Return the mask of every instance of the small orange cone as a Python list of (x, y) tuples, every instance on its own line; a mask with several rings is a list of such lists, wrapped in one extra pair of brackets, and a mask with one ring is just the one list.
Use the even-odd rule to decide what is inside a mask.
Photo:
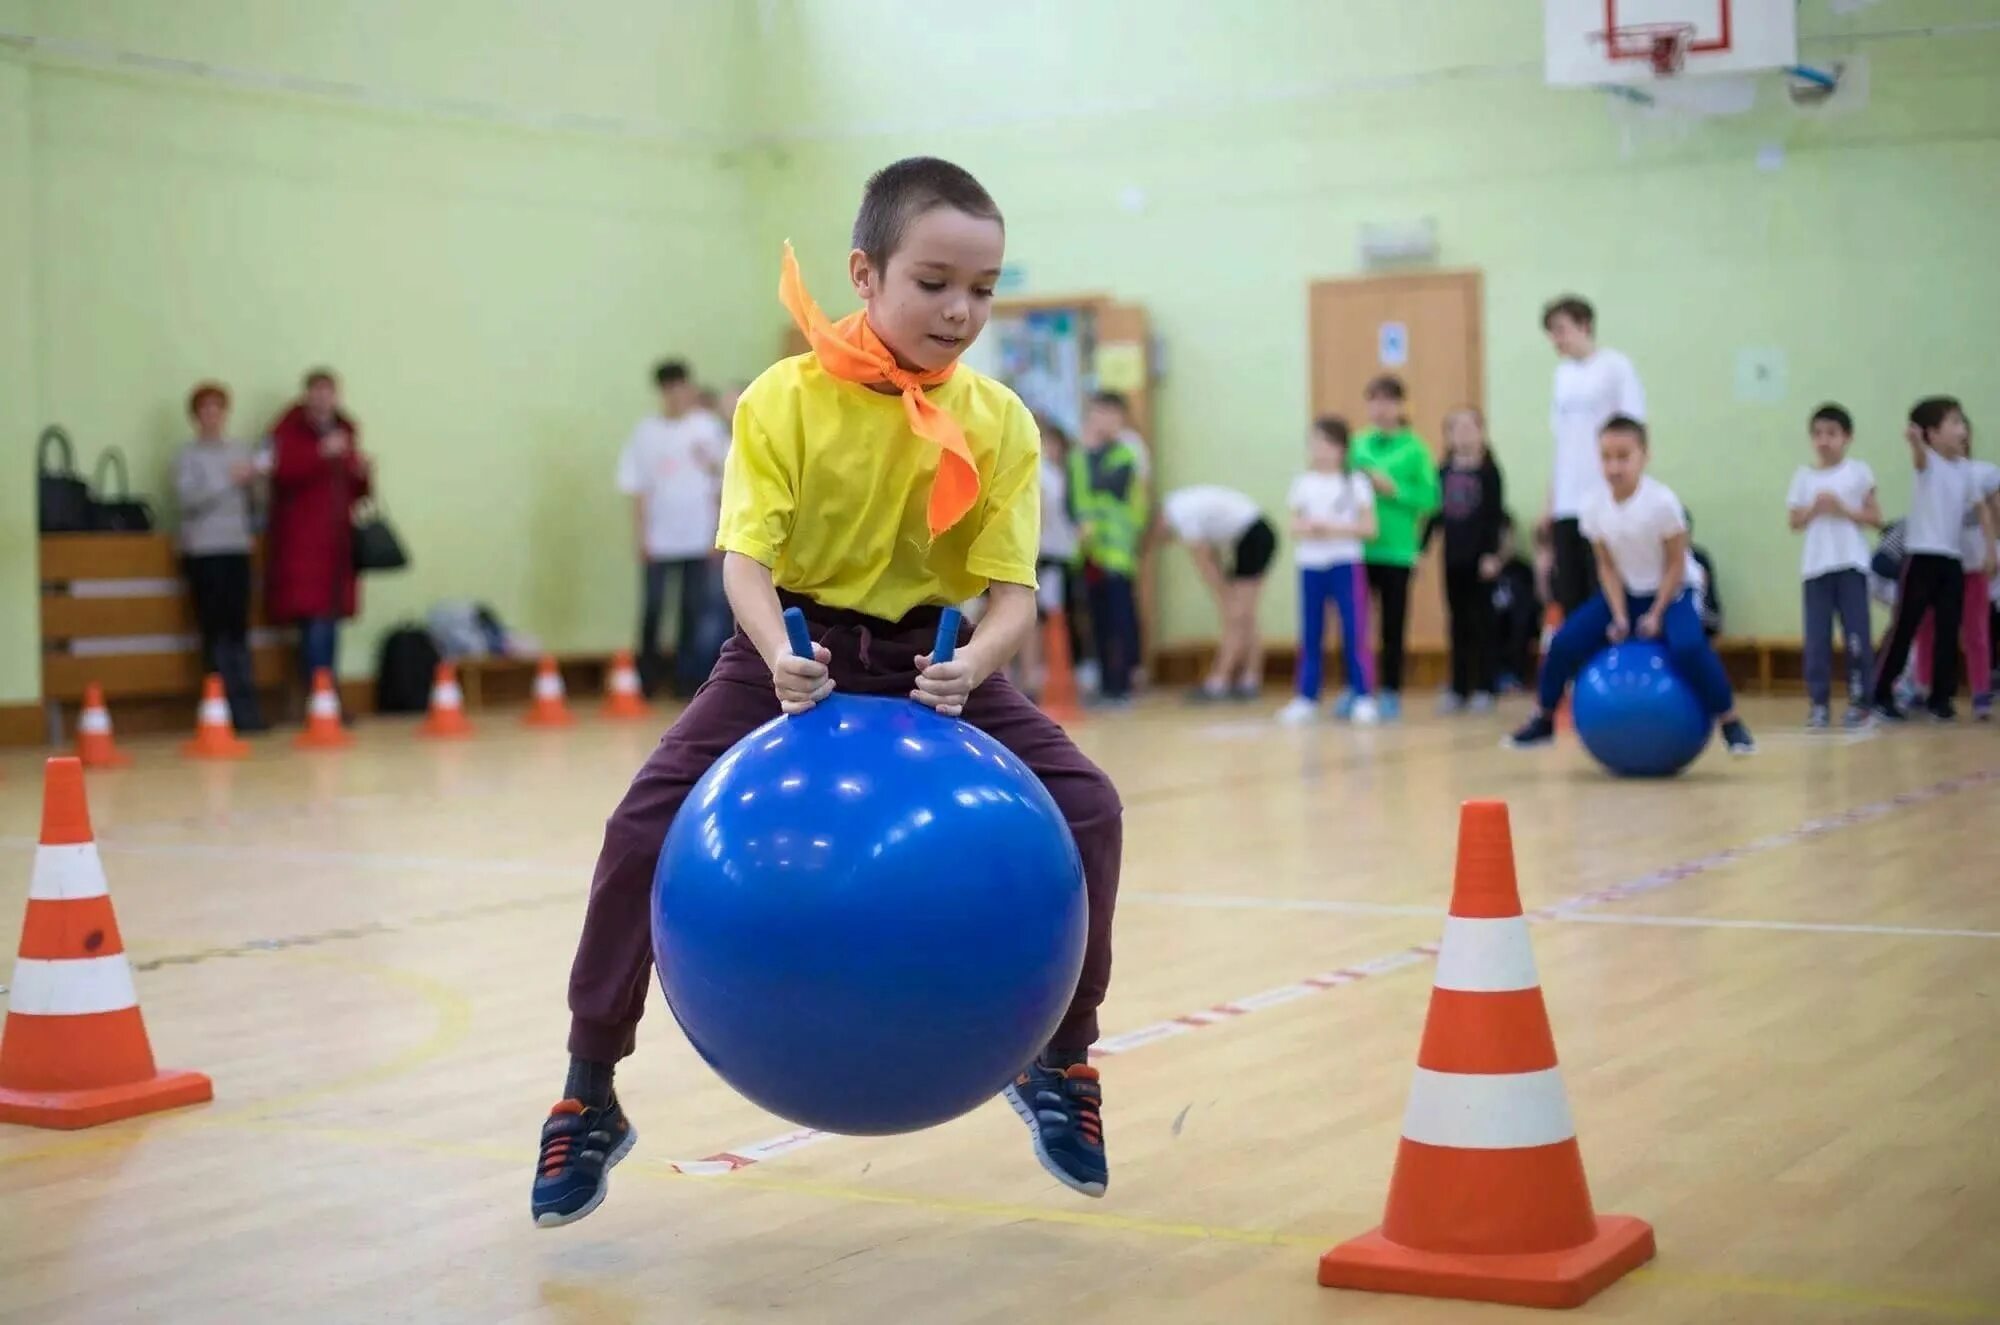
[(157, 1070), (90, 825), (80, 759), (67, 756), (46, 761), (42, 831), (29, 882), (27, 905), (4, 1028), (0, 1030), (0, 1121), (60, 1129), (76, 1129), (212, 1099), (212, 1082), (200, 1073)]
[(197, 731), (193, 739), (183, 744), (182, 753), (188, 758), (214, 760), (231, 760), (245, 758), (250, 752), (250, 746), (237, 737), (221, 679), (218, 675), (211, 675), (205, 680), (203, 697), (198, 709)]
[(115, 768), (131, 766), (132, 759), (116, 747), (111, 720), (100, 685), (94, 682), (87, 684), (77, 727), (77, 757), (86, 768)]
[(553, 656), (545, 655), (541, 660), (533, 687), (532, 703), (523, 721), (526, 726), (550, 728), (571, 726), (575, 720), (567, 708), (565, 687), (559, 667)]
[(644, 719), (651, 711), (643, 696), (640, 680), (629, 651), (621, 650), (614, 655), (607, 682), (606, 694), (602, 714), (606, 719), (623, 720)]
[(440, 661), (436, 669), (428, 714), (418, 733), (426, 737), (451, 739), (471, 736), (473, 728), (463, 711), (463, 695), (457, 679), (455, 667), (450, 661)]
[(341, 749), (353, 744), (353, 738), (343, 725), (338, 694), (329, 668), (315, 668), (313, 693), (308, 705), (306, 726), (293, 743), (298, 749)]
[(1057, 608), (1048, 612), (1043, 623), (1043, 654), (1045, 670), (1040, 706), (1047, 715), (1059, 723), (1073, 722), (1083, 717), (1071, 654), (1069, 630), (1064, 610)]
[(1507, 808), (1501, 801), (1473, 801), (1463, 805), (1454, 891), (1383, 1222), (1379, 1228), (1323, 1255), (1318, 1280), (1324, 1286), (1551, 1308), (1578, 1306), (1655, 1254), (1653, 1229), (1638, 1218), (1594, 1214), (1516, 884)]

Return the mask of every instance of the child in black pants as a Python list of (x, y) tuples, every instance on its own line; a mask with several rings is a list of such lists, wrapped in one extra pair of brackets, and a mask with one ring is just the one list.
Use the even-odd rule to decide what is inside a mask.
[(1443, 505), (1424, 530), (1426, 544), (1435, 531), (1443, 529), (1445, 582), (1450, 638), (1450, 687), (1439, 703), (1441, 713), (1486, 712), (1493, 707), (1498, 668), (1498, 628), (1493, 601), (1494, 584), (1502, 568), (1500, 553), (1505, 516), (1502, 474), (1491, 456), (1483, 415), (1468, 405), (1451, 412), (1443, 422), (1448, 457), (1438, 471)]
[[(1892, 693), (1926, 613), (1934, 614), (1935, 638), (1949, 642), (1959, 638), (1964, 590), (1961, 531), (1974, 499), (1973, 476), (1967, 454), (1969, 423), (1959, 402), (1951, 397), (1933, 397), (1920, 401), (1911, 411), (1906, 432), (1915, 472), (1908, 516), (1904, 525), (1905, 555), (1893, 627), (1877, 664), (1873, 697), (1877, 712), (1891, 722), (1907, 718)], [(1959, 652), (1948, 644), (1937, 651), (1927, 710), (1938, 722), (1956, 719), (1952, 702), (1958, 685)], [(1981, 505), (1979, 519), (1991, 530), (1991, 514)]]

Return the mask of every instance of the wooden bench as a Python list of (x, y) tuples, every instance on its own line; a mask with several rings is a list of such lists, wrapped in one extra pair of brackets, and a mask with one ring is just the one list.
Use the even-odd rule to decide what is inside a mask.
[[(118, 534), (45, 535), (39, 540), (40, 628), (42, 651), (42, 695), (51, 741), (59, 741), (90, 683), (101, 684), (121, 726), (142, 732), (187, 726), (205, 678), (195, 620), (172, 537), (160, 533)], [(292, 697), (297, 688), (291, 630), (270, 627), (263, 614), (261, 599), (262, 548), (253, 553), (251, 640), (254, 679), (269, 700)]]

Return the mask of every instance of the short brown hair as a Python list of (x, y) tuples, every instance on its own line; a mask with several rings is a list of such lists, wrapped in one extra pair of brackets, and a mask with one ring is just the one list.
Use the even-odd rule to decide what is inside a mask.
[(1545, 331), (1552, 329), (1553, 320), (1559, 316), (1566, 317), (1587, 331), (1594, 330), (1595, 314), (1593, 306), (1580, 296), (1568, 294), (1551, 301), (1543, 308), (1542, 325)]
[(227, 388), (220, 383), (212, 380), (200, 383), (191, 392), (187, 401), (187, 412), (191, 417), (197, 415), (205, 404), (211, 400), (217, 400), (226, 408), (230, 403), (230, 396)]
[(305, 374), (303, 381), (304, 387), (309, 390), (313, 387), (322, 384), (337, 386), (338, 380), (335, 374), (329, 369), (321, 367), (312, 369)]
[(863, 252), (874, 267), (883, 267), (898, 248), (909, 226), (925, 213), (943, 206), (1004, 225), (1003, 215), (991, 195), (966, 169), (935, 157), (914, 157), (900, 160), (880, 170), (868, 180), (852, 231), (852, 247)]
[(1406, 389), (1401, 379), (1393, 374), (1384, 374), (1372, 379), (1367, 385), (1364, 391), (1364, 399), (1381, 398), (1402, 401), (1406, 400)]

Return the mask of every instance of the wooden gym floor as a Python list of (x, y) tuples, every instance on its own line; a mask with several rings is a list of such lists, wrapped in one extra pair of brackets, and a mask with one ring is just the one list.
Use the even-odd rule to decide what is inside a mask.
[[(2000, 731), (1911, 729), (1868, 739), (1806, 736), (1794, 701), (1751, 706), (1766, 752), (1745, 762), (1712, 753), (1678, 783), (1625, 785), (1600, 776), (1573, 745), (1534, 757), (1497, 750), (1504, 719), (1414, 719), (1394, 730), (1277, 730), (1259, 710), (1190, 710), (1164, 698), (1078, 731), (1127, 798), (1127, 859), (1105, 1073), (1114, 1182), (1104, 1202), (1075, 1198), (1041, 1174), (1019, 1121), (999, 1102), (929, 1135), (764, 1148), (787, 1130), (713, 1080), (656, 1006), (620, 1090), (644, 1137), (601, 1211), (569, 1229), (535, 1231), (525, 1209), (537, 1126), (561, 1083), (565, 976), (600, 823), (652, 741), (651, 729), (532, 734), (491, 713), (474, 743), (435, 748), (382, 721), (348, 753), (306, 758), (269, 739), (246, 765), (190, 768), (163, 742), (134, 743), (137, 769), (91, 776), (92, 810), (159, 1061), (214, 1075), (212, 1106), (71, 1135), (0, 1127), (0, 1321), (570, 1322), (900, 1321), (1395, 1322), (1531, 1319), (1523, 1311), (1322, 1291), (1313, 1282), (1317, 1253), (1378, 1220), (1428, 992), (1431, 942), (1448, 889), (1458, 801), (1506, 797), (1529, 906), (1585, 899), (1533, 935), (1598, 1208), (1653, 1220), (1661, 1257), (1584, 1309), (1594, 1319), (1653, 1322), (2000, 1320), (2000, 894)], [(11, 954), (38, 820), (38, 761), (0, 757), (0, 941)], [(1298, 982), (1346, 968), (1329, 989)]]

